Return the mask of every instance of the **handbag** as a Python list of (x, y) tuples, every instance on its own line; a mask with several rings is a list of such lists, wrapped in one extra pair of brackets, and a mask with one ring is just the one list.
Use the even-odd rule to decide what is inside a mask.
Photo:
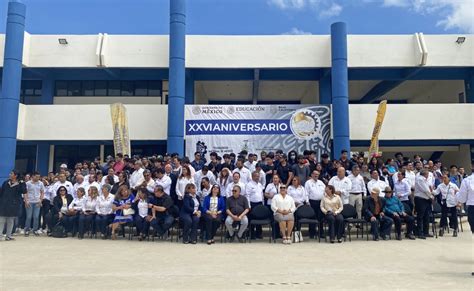
[(126, 216), (130, 215), (134, 215), (135, 213), (134, 209), (130, 208), (126, 209), (123, 209), (123, 215)]
[(51, 236), (55, 238), (65, 238), (67, 237), (67, 233), (64, 227), (61, 223), (62, 222), (58, 222), (53, 228), (51, 232)]
[(294, 243), (298, 243), (303, 242), (303, 236), (301, 232), (302, 231), (294, 231), (293, 234), (293, 241)]

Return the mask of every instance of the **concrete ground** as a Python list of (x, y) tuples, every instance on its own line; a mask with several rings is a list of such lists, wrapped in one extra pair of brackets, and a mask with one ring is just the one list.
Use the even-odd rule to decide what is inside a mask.
[(163, 241), (147, 242), (129, 241), (125, 239), (103, 241), (99, 239), (89, 239), (79, 240), (75, 238), (18, 237), (12, 242), (0, 241), (0, 290), (158, 290), (191, 289), (264, 290), (270, 289), (315, 290), (411, 290), (432, 289), (455, 290), (474, 290), (473, 263), (473, 240), (468, 224), (464, 222), (464, 231), (455, 239), (450, 234), (438, 239), (368, 242), (362, 239), (333, 244), (307, 240), (300, 244), (284, 245), (280, 243), (270, 244), (265, 240), (245, 244), (233, 243), (219, 243), (209, 246), (204, 243), (193, 245)]

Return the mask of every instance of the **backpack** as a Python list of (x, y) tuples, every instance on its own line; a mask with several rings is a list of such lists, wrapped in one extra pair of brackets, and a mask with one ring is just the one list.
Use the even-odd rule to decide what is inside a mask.
[(52, 237), (57, 238), (65, 238), (67, 237), (67, 233), (66, 230), (63, 225), (62, 226), (60, 222), (53, 227), (51, 234)]

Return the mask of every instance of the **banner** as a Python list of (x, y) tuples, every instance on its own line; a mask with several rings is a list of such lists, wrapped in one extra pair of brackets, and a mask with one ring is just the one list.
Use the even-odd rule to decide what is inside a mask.
[(368, 154), (369, 158), (379, 154), (379, 148), (378, 137), (380, 133), (384, 118), (386, 112), (386, 108), (387, 102), (386, 100), (382, 100), (378, 106), (377, 115), (374, 128), (371, 139), (371, 142)]
[(119, 103), (115, 103), (110, 105), (113, 130), (113, 134), (114, 148), (115, 154), (121, 153), (125, 155), (131, 155), (131, 150), (129, 134), (127, 114), (126, 113), (126, 109), (123, 104)]
[(330, 138), (330, 106), (284, 105), (186, 105), (185, 114), (186, 156), (193, 157), (195, 152), (200, 152), (208, 158), (211, 152), (215, 152), (221, 156), (226, 153), (238, 153), (243, 150), (260, 155), (261, 151), (274, 152), (280, 148), (285, 154), (292, 150), (301, 153), (305, 150), (314, 150), (318, 156), (330, 152), (329, 142)]

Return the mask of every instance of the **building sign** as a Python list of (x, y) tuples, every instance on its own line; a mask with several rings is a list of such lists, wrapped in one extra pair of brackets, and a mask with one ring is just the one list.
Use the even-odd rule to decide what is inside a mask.
[(282, 105), (186, 105), (185, 113), (186, 155), (192, 158), (196, 151), (200, 152), (208, 158), (211, 152), (215, 152), (221, 156), (226, 153), (238, 153), (243, 150), (258, 154), (262, 151), (271, 152), (280, 149), (285, 153), (295, 149), (299, 154), (306, 150), (314, 150), (319, 155), (330, 152), (329, 144), (331, 127), (330, 122), (330, 106)]

